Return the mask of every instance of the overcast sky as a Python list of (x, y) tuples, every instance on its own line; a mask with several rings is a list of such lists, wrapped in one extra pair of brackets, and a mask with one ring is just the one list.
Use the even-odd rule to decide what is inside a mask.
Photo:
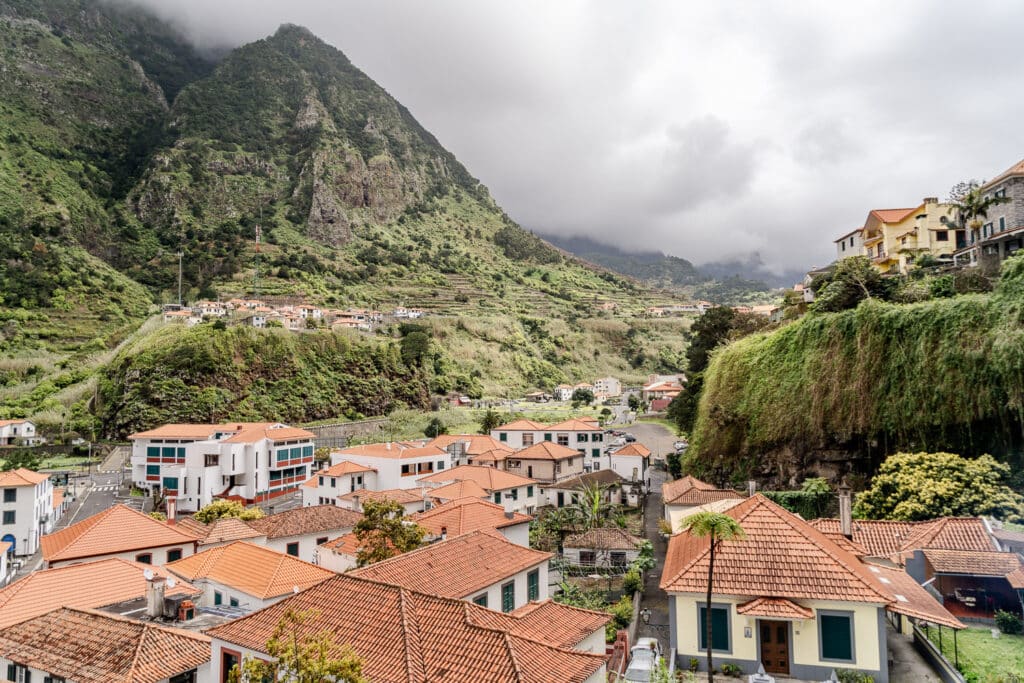
[(913, 0), (843, 3), (811, 1), (597, 2), (558, 0), (133, 0), (179, 23), (199, 46), (236, 45), (269, 35), (284, 21), (303, 25), (339, 49), (395, 97), (479, 178), (512, 217), (525, 227), (542, 232), (588, 236), (629, 249), (656, 249), (700, 263), (759, 255), (771, 268), (804, 269), (831, 261), (834, 238), (862, 224), (870, 208), (914, 207), (924, 196), (945, 196), (955, 181), (990, 178), (1024, 157), (1019, 119), (1024, 109), (1019, 47), (1024, 24), (1024, 3), (983, 0), (956, 3)]

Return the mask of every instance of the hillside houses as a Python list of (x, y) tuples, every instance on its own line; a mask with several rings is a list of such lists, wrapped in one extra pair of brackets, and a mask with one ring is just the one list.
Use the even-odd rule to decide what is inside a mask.
[(293, 304), (289, 303), (277, 304), (258, 299), (233, 298), (225, 302), (217, 301), (198, 301), (190, 306), (168, 305), (163, 306), (162, 317), (164, 322), (192, 326), (208, 320), (221, 320), (229, 324), (238, 324), (261, 328), (278, 327), (293, 331), (328, 328), (335, 329), (355, 329), (370, 332), (387, 320), (404, 320), (421, 318), (425, 313), (418, 309), (409, 309), (400, 306), (388, 313), (360, 308), (344, 309), (332, 309), (305, 303)]
[[(24, 556), (32, 555), (39, 549), (41, 537), (51, 531), (64, 509), (59, 500), (63, 495), (56, 495), (48, 475), (19, 468), (0, 473), (0, 488), (2, 495), (0, 502), (0, 543), (6, 544), (5, 554)], [(6, 572), (0, 572), (0, 581), (5, 577)]]

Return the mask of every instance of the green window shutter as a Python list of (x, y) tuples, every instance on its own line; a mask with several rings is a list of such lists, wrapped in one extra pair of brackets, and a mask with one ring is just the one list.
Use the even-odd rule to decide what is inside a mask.
[(600, 457), (600, 450), (599, 448), (596, 448), (592, 449), (592, 457)]
[(502, 586), (502, 608), (503, 612), (509, 612), (513, 611), (515, 602), (514, 595), (514, 583), (509, 583)]
[(545, 433), (544, 436), (544, 440), (549, 442), (552, 441), (552, 434), (550, 433)]
[(147, 457), (149, 458), (156, 457), (160, 457), (160, 448), (155, 446), (148, 446), (147, 449)]
[(186, 456), (186, 449), (183, 447), (178, 447), (177, 450), (177, 457), (180, 459), (184, 459)]
[[(725, 608), (712, 607), (712, 649), (719, 651), (729, 651), (728, 611)], [(700, 650), (706, 650), (706, 608), (702, 606), (699, 611), (699, 629)]]
[(539, 599), (539, 570), (534, 570), (527, 575), (528, 587), (528, 599), (531, 601)]
[(163, 486), (165, 489), (176, 490), (178, 489), (178, 477), (163, 477)]
[(853, 661), (852, 626), (852, 620), (849, 616), (839, 615), (819, 614), (819, 633), (821, 640), (821, 646), (822, 658), (847, 661)]
[(527, 489), (527, 496), (528, 498), (533, 497), (534, 493), (533, 492), (533, 486), (528, 484)]
[(501, 503), (501, 494), (500, 492), (496, 492), (492, 495), (494, 496), (494, 501), (497, 505)]
[(215, 605), (219, 605), (223, 604), (223, 597), (221, 593), (215, 590), (214, 595), (214, 603)]
[(486, 593), (481, 595), (474, 598), (473, 601), (474, 604), (484, 607), (487, 607), (488, 603), (488, 597)]
[(499, 441), (503, 442), (507, 442), (507, 433), (503, 432), (499, 432)]
[(160, 465), (147, 465), (146, 470), (146, 475), (160, 475)]

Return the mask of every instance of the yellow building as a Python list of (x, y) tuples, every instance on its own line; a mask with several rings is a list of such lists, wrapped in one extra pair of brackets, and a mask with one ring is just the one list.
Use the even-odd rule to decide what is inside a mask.
[(940, 261), (952, 262), (952, 256), (963, 236), (942, 220), (950, 218), (949, 205), (938, 202), (938, 198), (925, 198), (919, 206), (908, 208), (871, 210), (866, 220), (862, 232), (864, 253), (870, 258), (877, 269), (882, 273), (905, 274), (921, 255), (928, 254)]
[[(852, 543), (840, 544), (798, 517), (758, 494), (722, 512), (738, 522), (747, 535), (744, 540), (722, 541), (716, 545), (711, 617), (711, 642), (715, 667), (730, 663), (751, 674), (761, 665), (770, 674), (825, 681), (833, 669), (852, 669), (871, 675), (877, 683), (888, 683), (887, 612), (958, 628), (964, 626), (902, 571), (861, 562)], [(702, 671), (706, 669), (706, 596), (711, 540), (682, 531), (671, 538), (660, 585), (670, 596), (670, 646), (677, 650), (677, 667), (686, 668), (693, 657)], [(898, 596), (893, 589), (896, 574), (903, 578)]]

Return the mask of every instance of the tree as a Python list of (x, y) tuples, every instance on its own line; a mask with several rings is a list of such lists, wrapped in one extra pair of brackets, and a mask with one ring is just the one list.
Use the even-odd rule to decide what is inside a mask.
[(259, 507), (246, 508), (242, 502), (232, 500), (220, 499), (214, 501), (197, 511), (193, 516), (197, 521), (207, 524), (222, 518), (237, 518), (244, 521), (262, 518), (264, 514)]
[(363, 516), (354, 527), (354, 533), (359, 543), (360, 548), (357, 554), (357, 565), (362, 567), (417, 548), (422, 544), (426, 531), (404, 515), (404, 507), (396, 501), (384, 499), (385, 500), (368, 500), (363, 503)]
[(713, 512), (700, 512), (687, 517), (684, 521), (684, 525), (695, 538), (710, 537), (709, 563), (705, 615), (705, 628), (708, 674), (708, 683), (713, 683), (713, 676), (712, 603), (714, 564), (716, 547), (723, 541), (740, 540), (745, 539), (745, 532), (737, 521), (725, 514)]
[(688, 375), (688, 382), (684, 388), (670, 403), (665, 414), (669, 420), (673, 421), (680, 431), (688, 433), (692, 431), (698, 411), (699, 400), (703, 385), (703, 372)]
[(428, 423), (424, 431), (425, 435), (430, 438), (435, 438), (443, 434), (447, 434), (448, 430), (445, 424), (440, 418), (435, 416)]
[(425, 332), (417, 330), (409, 333), (400, 340), (400, 350), (402, 359), (405, 364), (410, 367), (420, 366), (430, 350), (430, 338)]
[(488, 434), (502, 424), (502, 419), (500, 414), (496, 411), (492, 409), (488, 409), (480, 418), (480, 428), (479, 432), (482, 434)]
[(816, 294), (816, 299), (812, 306), (814, 311), (823, 312), (835, 312), (855, 308), (863, 300), (873, 298), (884, 300), (890, 300), (896, 280), (883, 277), (873, 265), (867, 256), (855, 256), (842, 259), (837, 263), (833, 272), (816, 279), (812, 286)]
[(627, 401), (627, 404), (630, 410), (635, 412), (639, 410), (641, 406), (641, 401), (640, 397), (636, 394), (630, 394)]
[(868, 490), (858, 495), (854, 511), (860, 518), (916, 521), (945, 516), (969, 516), (990, 515), (1013, 522), (1024, 520), (1024, 498), (1002, 483), (1010, 474), (1010, 467), (988, 455), (970, 459), (951, 453), (898, 453), (890, 456), (882, 463)]
[(585, 388), (578, 388), (573, 391), (573, 393), (570, 400), (575, 404), (582, 405), (589, 405), (594, 402), (595, 399), (593, 391)]
[(27, 450), (16, 450), (7, 455), (0, 466), (0, 471), (8, 471), (21, 468), (34, 471), (38, 470), (42, 463), (41, 457)]
[(982, 183), (973, 179), (958, 183), (951, 188), (948, 200), (949, 212), (953, 217), (953, 223), (958, 230), (976, 230), (981, 227), (983, 220), (988, 217), (988, 212), (993, 206), (1011, 201), (1011, 197), (997, 197), (993, 195), (986, 196), (981, 190)]
[(579, 527), (583, 530), (588, 530), (604, 526), (609, 522), (617, 507), (607, 501), (608, 486), (596, 483), (584, 485), (579, 491), (578, 496), (569, 508)]
[(252, 657), (247, 658), (239, 665), (235, 665), (229, 673), (229, 683), (260, 683), (264, 681), (287, 681), (291, 683), (367, 683), (362, 674), (362, 661), (348, 646), (340, 647), (335, 643), (332, 633), (326, 630), (313, 634), (302, 628), (303, 624), (317, 617), (319, 613), (314, 610), (299, 612), (290, 608), (280, 620), (266, 646), (266, 653), (274, 659), (269, 662)]
[(692, 338), (686, 353), (689, 374), (701, 373), (707, 366), (710, 352), (728, 339), (736, 314), (731, 308), (724, 306), (719, 306), (706, 311), (693, 324), (690, 330)]

